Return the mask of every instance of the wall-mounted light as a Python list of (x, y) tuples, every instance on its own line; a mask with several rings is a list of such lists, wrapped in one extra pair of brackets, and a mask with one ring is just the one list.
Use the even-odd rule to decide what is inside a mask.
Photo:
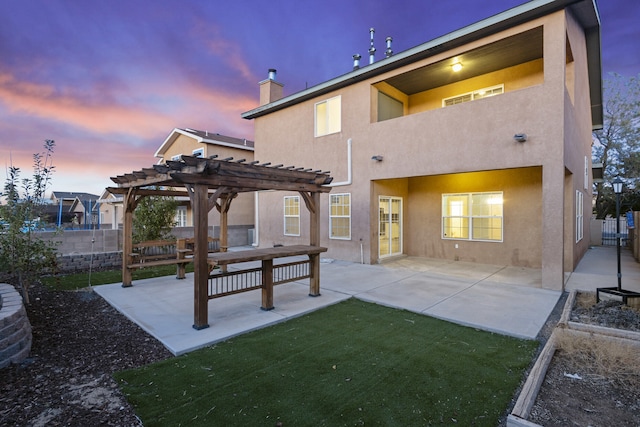
[(379, 155), (375, 155), (370, 159), (377, 161), (377, 162), (381, 162), (383, 160), (383, 156)]
[(513, 137), (515, 141), (522, 143), (526, 142), (528, 137), (527, 136), (525, 133), (517, 133)]
[(459, 62), (457, 62), (451, 65), (453, 71), (456, 72), (460, 72), (463, 67), (463, 65)]

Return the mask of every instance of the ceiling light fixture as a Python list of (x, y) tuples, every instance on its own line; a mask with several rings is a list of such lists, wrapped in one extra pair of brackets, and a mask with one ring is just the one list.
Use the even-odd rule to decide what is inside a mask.
[(463, 67), (463, 66), (460, 62), (456, 62), (451, 66), (453, 71), (455, 72), (459, 72)]

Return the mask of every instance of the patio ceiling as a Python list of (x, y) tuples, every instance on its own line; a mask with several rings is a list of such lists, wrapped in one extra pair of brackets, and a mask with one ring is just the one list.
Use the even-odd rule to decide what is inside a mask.
[[(442, 86), (524, 63), (543, 57), (543, 27), (538, 27), (461, 54), (415, 70), (392, 77), (384, 81), (407, 95), (411, 95)], [(457, 62), (464, 66), (460, 72), (453, 72), (451, 66)]]

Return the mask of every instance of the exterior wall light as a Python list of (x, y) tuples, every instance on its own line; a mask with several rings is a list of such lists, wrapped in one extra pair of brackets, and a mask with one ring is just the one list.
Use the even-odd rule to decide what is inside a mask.
[(377, 162), (381, 162), (383, 160), (383, 156), (379, 155), (375, 155), (370, 159), (377, 161)]
[(526, 142), (528, 137), (527, 136), (525, 133), (517, 133), (513, 137), (515, 141), (522, 143)]
[(456, 72), (460, 72), (463, 67), (463, 66), (460, 62), (456, 62), (451, 66), (453, 71)]

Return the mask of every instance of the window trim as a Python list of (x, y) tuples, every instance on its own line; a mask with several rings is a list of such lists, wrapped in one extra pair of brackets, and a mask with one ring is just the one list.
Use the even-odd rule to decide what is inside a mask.
[[(320, 137), (337, 133), (340, 133), (342, 130), (342, 108), (341, 95), (339, 95), (314, 103), (314, 137)], [(330, 115), (327, 107), (326, 122), (325, 124), (328, 132), (320, 134), (318, 131), (318, 106), (325, 103), (328, 107), (330, 101), (334, 100), (339, 98), (339, 103), (338, 103), (340, 111), (338, 112), (338, 116), (339, 120), (338, 129), (334, 131), (329, 131), (328, 121)]]
[[(446, 240), (458, 240), (479, 242), (504, 243), (504, 195), (503, 191), (487, 191), (485, 192), (442, 193), (441, 198), (441, 239)], [(452, 218), (452, 216), (445, 216), (445, 196), (467, 196), (467, 215), (454, 216), (467, 219), (468, 223), (468, 237), (449, 237), (445, 236), (445, 218)], [(492, 194), (499, 195), (502, 201), (502, 216), (489, 215), (473, 215), (472, 197), (475, 195), (484, 195)], [(479, 218), (500, 218), (501, 224), (500, 239), (477, 239), (473, 238), (473, 219), (477, 219)]]
[(171, 161), (180, 161), (181, 159), (182, 154), (179, 154), (171, 156)]
[(470, 99), (468, 101), (464, 101), (450, 105), (449, 106), (457, 105), (461, 103), (471, 102), (476, 100), (475, 95), (482, 91), (492, 91), (500, 88), (502, 92), (487, 96), (483, 96), (477, 99), (482, 99), (490, 97), (501, 94), (504, 94), (504, 84), (501, 84), (492, 86), (478, 89), (473, 91), (460, 94), (445, 98), (442, 99), (442, 108), (447, 107), (446, 101), (467, 96), (470, 96)]
[[(329, 238), (332, 240), (351, 240), (352, 223), (351, 218), (352, 204), (352, 200), (351, 193), (330, 193), (329, 196)], [(349, 200), (349, 215), (332, 215), (332, 198), (335, 196), (348, 196)], [(348, 236), (332, 236), (333, 228), (333, 218), (349, 218), (349, 223)]]
[[(176, 225), (176, 227), (186, 227), (188, 222), (187, 219), (187, 207), (185, 206), (178, 206), (176, 209), (175, 219)], [(180, 225), (180, 220), (181, 216), (183, 217), (184, 221), (184, 225)]]
[(584, 237), (584, 194), (580, 190), (576, 190), (576, 243), (580, 242)]
[[(283, 201), (283, 234), (286, 236), (300, 237), (300, 196), (292, 195), (294, 196), (284, 196)], [(296, 234), (291, 233), (287, 233), (287, 218), (297, 218), (298, 229), (298, 233)], [(297, 201), (298, 211), (297, 215), (293, 215), (287, 214), (287, 199), (293, 199)]]
[(203, 147), (196, 149), (192, 151), (192, 156), (197, 157), (205, 158), (204, 157), (204, 147)]

